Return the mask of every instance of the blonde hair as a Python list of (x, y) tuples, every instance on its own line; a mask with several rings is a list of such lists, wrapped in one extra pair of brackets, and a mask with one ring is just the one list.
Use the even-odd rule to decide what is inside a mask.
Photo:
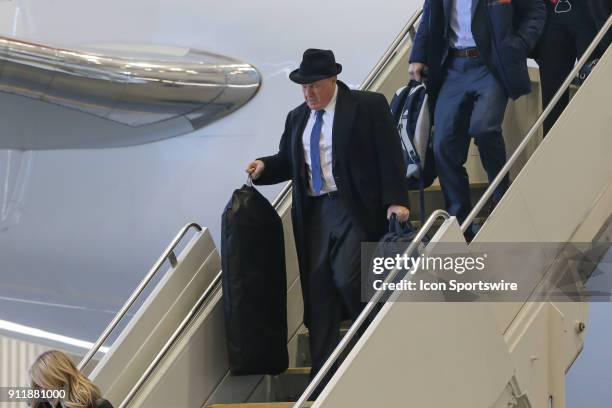
[[(32, 389), (58, 390), (61, 389), (65, 390), (65, 396), (62, 400), (63, 405), (67, 408), (85, 408), (93, 406), (96, 400), (100, 398), (101, 394), (99, 388), (95, 385), (85, 376), (79, 371), (71, 359), (63, 352), (56, 350), (51, 350), (41, 354), (32, 365), (29, 370)], [(32, 407), (36, 408), (40, 401), (34, 400), (30, 402)]]

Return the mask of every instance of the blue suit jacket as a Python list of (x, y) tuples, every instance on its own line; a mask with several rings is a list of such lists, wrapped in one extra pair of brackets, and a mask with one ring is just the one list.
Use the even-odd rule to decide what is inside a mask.
[[(544, 26), (546, 15), (545, 3), (541, 0), (473, 0), (471, 29), (477, 47), (485, 63), (507, 91), (508, 96), (514, 99), (530, 92), (531, 88), (526, 63), (527, 55), (537, 42)], [(424, 0), (423, 13), (411, 54), (410, 62), (422, 62), (429, 66), (429, 90), (435, 100), (443, 79), (443, 65), (449, 51), (449, 41), (451, 0)]]

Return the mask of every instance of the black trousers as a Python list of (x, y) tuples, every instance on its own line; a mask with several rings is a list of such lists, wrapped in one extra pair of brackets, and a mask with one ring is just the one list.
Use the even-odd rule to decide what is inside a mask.
[[(538, 46), (538, 56), (537, 61), (539, 66), (541, 83), (543, 108), (547, 106), (573, 68), (576, 61), (586, 50), (596, 34), (595, 26), (587, 6), (584, 0), (570, 0), (572, 6), (571, 11), (559, 14), (554, 12), (554, 6), (547, 2), (548, 15), (546, 24)], [(569, 94), (567, 90), (544, 122), (544, 135), (549, 131), (569, 102)]]
[(340, 198), (333, 197), (310, 198), (305, 221), (305, 241), (306, 249), (305, 264), (307, 271), (309, 290), (309, 314), (310, 318), (309, 333), (310, 348), (312, 360), (311, 378), (318, 372), (339, 342), (340, 323), (346, 315), (354, 320), (365, 306), (361, 301), (361, 279), (360, 274), (361, 234), (353, 224)]

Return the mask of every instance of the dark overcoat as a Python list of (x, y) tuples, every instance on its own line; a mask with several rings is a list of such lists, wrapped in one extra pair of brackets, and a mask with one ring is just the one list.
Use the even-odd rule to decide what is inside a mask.
[[(388, 229), (386, 214), (388, 206), (394, 204), (408, 207), (408, 195), (404, 185), (404, 167), (400, 140), (385, 97), (379, 93), (351, 90), (342, 82), (338, 81), (338, 90), (332, 130), (332, 169), (340, 200), (345, 207), (353, 223), (361, 233), (363, 241), (378, 241)], [(308, 182), (303, 148), (302, 135), (311, 111), (305, 102), (288, 113), (277, 154), (258, 159), (264, 161), (265, 169), (255, 184), (272, 184), (292, 180), (292, 220), (300, 271), (305, 310), (308, 311), (309, 293), (307, 270), (304, 266), (304, 216), (308, 206), (307, 186)], [(304, 321), (308, 325), (308, 316), (305, 312)]]

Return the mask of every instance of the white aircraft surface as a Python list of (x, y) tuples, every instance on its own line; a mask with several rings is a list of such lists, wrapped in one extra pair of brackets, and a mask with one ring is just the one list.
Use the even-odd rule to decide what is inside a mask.
[[(83, 355), (176, 234), (185, 225), (193, 221), (209, 229), (219, 248), (221, 213), (232, 193), (246, 181), (245, 165), (250, 159), (276, 151), (287, 112), (302, 101), (300, 87), (289, 80), (287, 75), (298, 66), (304, 50), (309, 47), (332, 49), (344, 69), (339, 79), (357, 89), (406, 22), (422, 4), (422, 0), (388, 1), (381, 3), (363, 0), (284, 2), (276, 0), (214, 2), (206, 0), (146, 0), (91, 2), (72, 0), (0, 0), (0, 36), (71, 50), (132, 50), (155, 46), (157, 50), (191, 49), (216, 54), (251, 65), (259, 72), (261, 83), (255, 96), (231, 113), (193, 132), (183, 128), (151, 142), (122, 146), (99, 139), (98, 128), (104, 121), (73, 110), (33, 102), (26, 97), (0, 92), (0, 114), (4, 129), (0, 137), (0, 335), (21, 338), (36, 338), (45, 345), (61, 346)], [(2, 147), (3, 140), (27, 140), (28, 149)], [(65, 138), (75, 145), (48, 149), (48, 143)], [(282, 185), (261, 188), (268, 198), (275, 198)], [(597, 317), (588, 323), (593, 327), (607, 318), (599, 305)], [(580, 390), (570, 384), (567, 389), (577, 395), (589, 386), (578, 378)], [(84, 147), (75, 142), (79, 137), (97, 147)], [(599, 331), (596, 335), (609, 338), (611, 334)]]
[[(216, 2), (184, 0), (84, 2), (74, 0), (22, 1), (1, 2), (2, 35), (68, 49), (77, 49), (108, 44), (145, 44), (189, 48), (218, 54), (252, 64), (261, 74), (262, 84), (257, 95), (238, 110), (198, 131), (152, 143), (116, 148), (41, 150), (0, 150), (0, 319), (83, 341), (93, 341), (182, 226), (192, 221), (210, 229), (218, 245), (221, 212), (234, 190), (246, 180), (244, 168), (249, 159), (276, 151), (287, 112), (302, 101), (300, 86), (289, 81), (287, 74), (298, 66), (304, 49), (311, 47), (332, 49), (344, 68), (340, 79), (357, 88), (411, 15), (420, 7), (420, 0), (385, 2), (384, 7), (374, 7), (370, 1), (341, 1), (281, 2), (273, 0)], [(41, 119), (25, 108), (18, 110), (25, 98), (5, 94), (0, 100), (3, 123), (28, 123), (10, 126), (10, 138), (63, 137), (51, 128), (53, 121), (46, 112)], [(94, 138), (81, 113), (72, 113), (74, 127), (64, 122), (60, 128), (80, 132), (86, 140)], [(282, 186), (263, 189), (272, 199)]]

